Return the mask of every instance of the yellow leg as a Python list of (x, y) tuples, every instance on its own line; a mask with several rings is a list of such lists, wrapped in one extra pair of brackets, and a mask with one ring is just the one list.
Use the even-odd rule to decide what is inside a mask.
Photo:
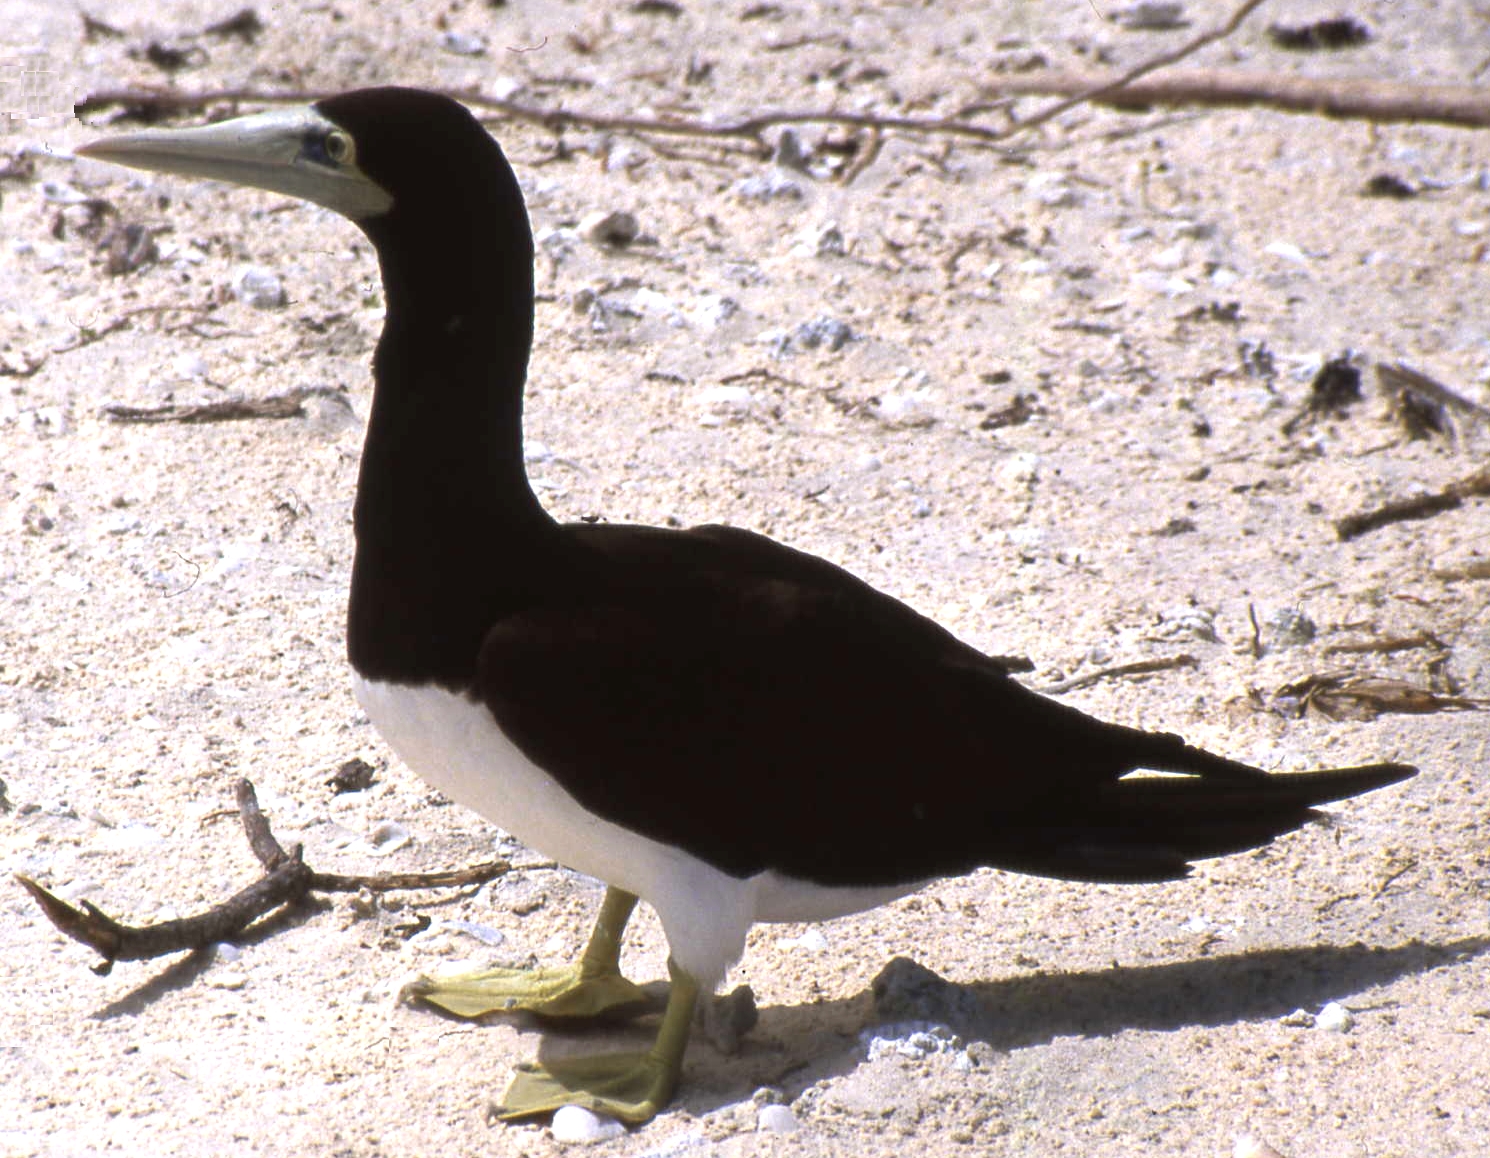
[(649, 1051), (557, 1058), (547, 1063), (523, 1063), (500, 1102), (492, 1107), (497, 1116), (508, 1120), (550, 1113), (565, 1105), (579, 1105), (635, 1125), (652, 1119), (670, 1099), (677, 1086), (700, 986), (672, 961), (668, 962), (672, 980), (666, 1009), (654, 1044)]
[(417, 998), (461, 1017), (477, 1017), (494, 1012), (526, 1011), (553, 1018), (619, 1017), (644, 1013), (650, 1004), (643, 991), (620, 975), (619, 964), (622, 933), (637, 902), (635, 895), (608, 887), (595, 927), (579, 963), (566, 967), (530, 969), (495, 969), (443, 977), (420, 977), (404, 987), (403, 996)]

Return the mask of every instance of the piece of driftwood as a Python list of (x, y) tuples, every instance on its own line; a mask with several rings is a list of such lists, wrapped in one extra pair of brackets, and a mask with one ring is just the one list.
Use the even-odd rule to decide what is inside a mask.
[(135, 927), (116, 921), (90, 902), (71, 905), (32, 879), (18, 874), (16, 878), (57, 928), (70, 937), (96, 950), (104, 958), (93, 970), (107, 976), (116, 961), (146, 960), (184, 951), (196, 951), (239, 937), (274, 911), (304, 902), (313, 892), (326, 892), (411, 890), (484, 883), (513, 871), (510, 863), (500, 859), (459, 870), (428, 873), (346, 875), (316, 872), (303, 862), (301, 845), (283, 849), (262, 813), (252, 783), (242, 778), (235, 787), (237, 804), (249, 845), (265, 870), (262, 878), (199, 915)]
[(1467, 497), (1490, 496), (1490, 467), (1486, 467), (1465, 478), (1452, 482), (1438, 491), (1387, 502), (1375, 508), (1336, 520), (1335, 525), (1338, 537), (1342, 541), (1347, 541), (1369, 532), (1394, 523), (1424, 519), (1462, 506)]

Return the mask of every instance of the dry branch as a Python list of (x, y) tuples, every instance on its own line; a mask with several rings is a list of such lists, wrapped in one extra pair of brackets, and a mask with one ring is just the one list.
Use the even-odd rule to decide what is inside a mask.
[(240, 420), (297, 418), (305, 416), (304, 391), (292, 391), (257, 399), (231, 399), (199, 404), (169, 404), (152, 407), (134, 407), (116, 403), (105, 404), (101, 409), (108, 418), (121, 423), (167, 423), (199, 424)]
[(196, 951), (239, 936), (275, 910), (304, 902), (312, 892), (410, 890), (483, 883), (512, 871), (511, 863), (499, 860), (445, 872), (349, 876), (316, 872), (303, 862), (301, 848), (297, 845), (286, 851), (275, 838), (260, 809), (252, 783), (240, 779), (235, 793), (241, 818), (250, 846), (266, 872), (260, 879), (202, 914), (141, 927), (121, 924), (85, 900), (76, 908), (25, 875), (16, 877), (59, 931), (99, 952), (104, 960), (93, 971), (107, 976), (116, 961), (151, 959), (183, 951)]
[(1110, 88), (1102, 75), (1050, 72), (1001, 77), (989, 85), (990, 92), (1004, 96), (1085, 94), (1085, 102), (1130, 109), (1157, 106), (1196, 106), (1229, 107), (1256, 105), (1283, 111), (1374, 122), (1432, 122), (1472, 128), (1490, 127), (1490, 90), (1483, 86), (1414, 84), (1376, 79), (1321, 79), (1233, 70), (1206, 69), (1176, 71)]
[(1459, 508), (1468, 497), (1490, 496), (1490, 466), (1464, 478), (1452, 482), (1439, 491), (1387, 502), (1378, 507), (1339, 519), (1335, 524), (1338, 537), (1341, 541), (1347, 541), (1373, 530), (1398, 522), (1426, 519), (1443, 512)]
[(1136, 661), (1101, 669), (1082, 676), (1071, 678), (1039, 689), (1042, 694), (1059, 694), (1093, 685), (1105, 679), (1145, 675), (1178, 668), (1198, 666), (1196, 659), (1187, 653), (1173, 656)]

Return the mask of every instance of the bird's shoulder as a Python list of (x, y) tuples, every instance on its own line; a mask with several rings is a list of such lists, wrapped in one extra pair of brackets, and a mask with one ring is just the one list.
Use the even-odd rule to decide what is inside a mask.
[[(860, 645), (891, 650), (908, 659), (996, 666), (996, 662), (967, 646), (939, 624), (834, 563), (751, 531), (719, 524), (677, 529), (618, 524), (582, 524), (565, 528), (599, 581), (585, 581), (583, 601), (617, 621), (632, 616), (649, 621), (655, 630), (692, 635), (704, 620), (731, 636), (749, 636), (768, 646), (772, 635), (787, 633), (804, 648), (822, 649), (840, 635), (851, 635)], [(831, 662), (843, 662), (841, 650)]]

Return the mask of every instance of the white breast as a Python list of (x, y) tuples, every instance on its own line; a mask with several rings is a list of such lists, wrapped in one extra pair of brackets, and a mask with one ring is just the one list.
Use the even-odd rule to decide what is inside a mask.
[(707, 988), (716, 985), (743, 950), (746, 932), (754, 921), (793, 921), (826, 919), (869, 908), (914, 890), (918, 885), (865, 888), (826, 887), (768, 871), (746, 879), (730, 876), (689, 853), (631, 831), (589, 811), (512, 743), (482, 704), (443, 689), (366, 680), (354, 673), (354, 691), (367, 715), (398, 756), (426, 782), (459, 803), (474, 810), (543, 855), (641, 897), (658, 911), (675, 961)]

